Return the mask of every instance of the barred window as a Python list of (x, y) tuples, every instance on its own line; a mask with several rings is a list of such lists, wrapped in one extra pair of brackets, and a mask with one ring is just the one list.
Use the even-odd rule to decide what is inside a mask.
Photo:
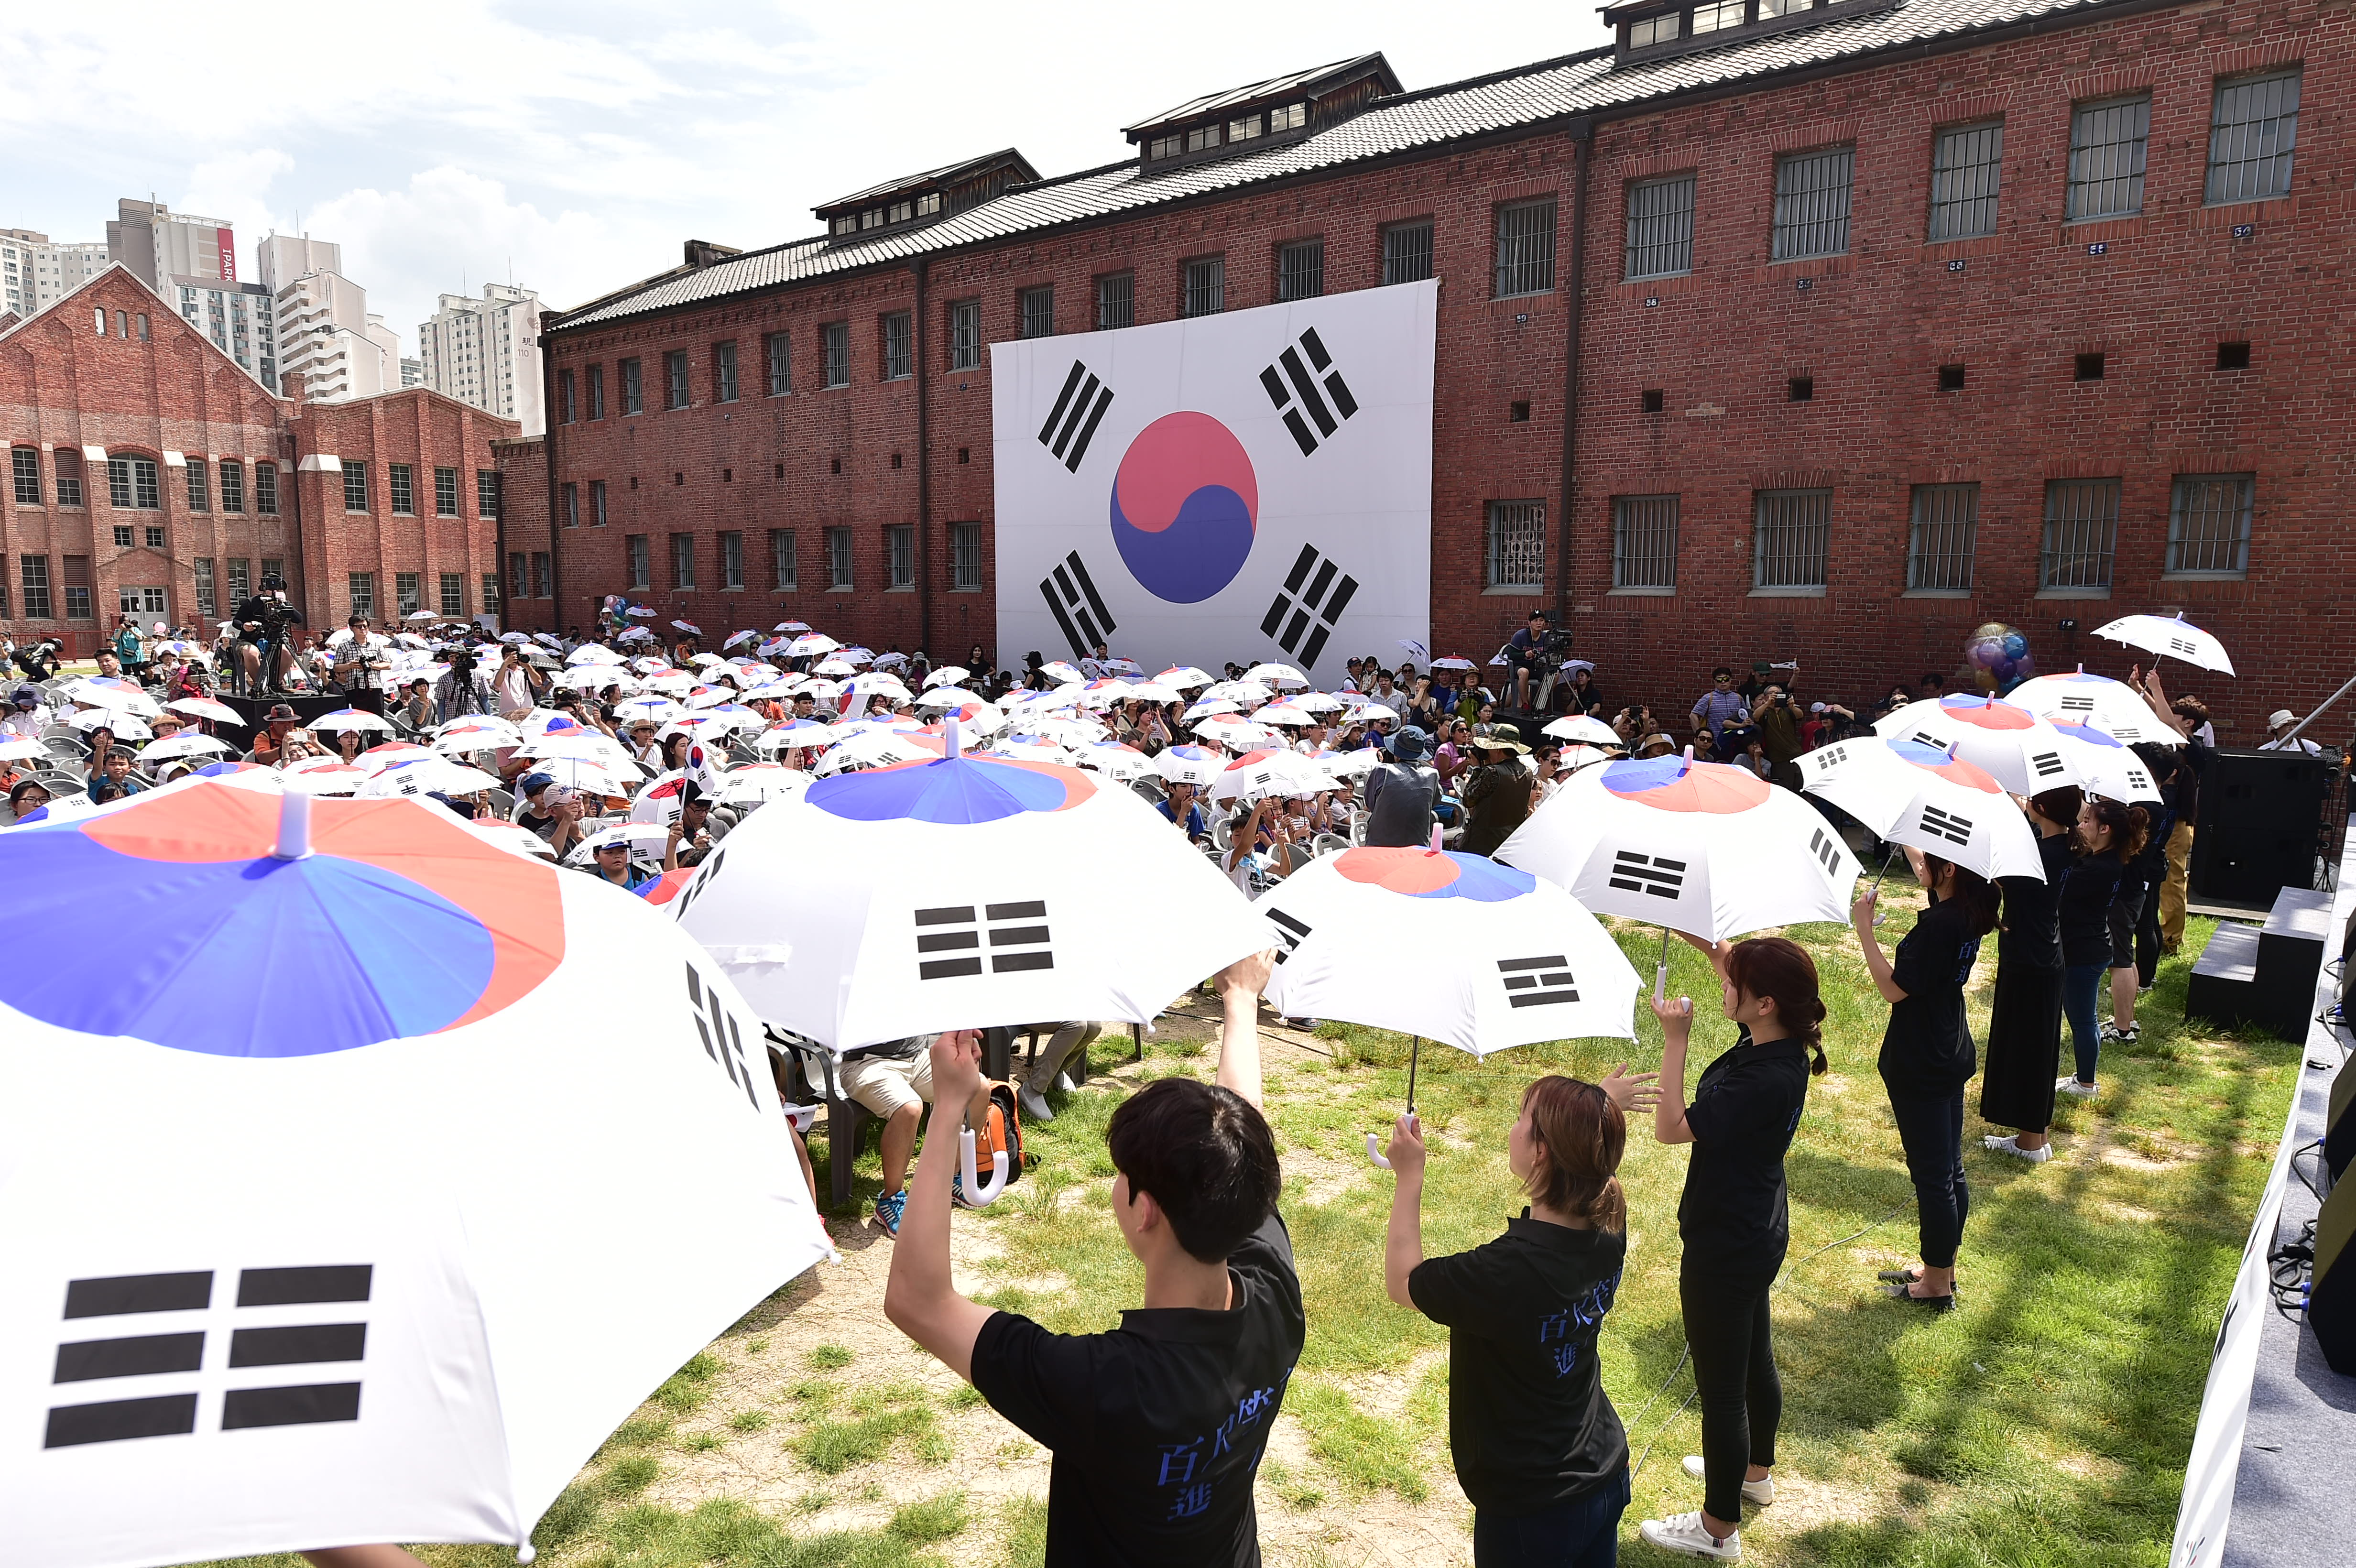
[(958, 592), (980, 592), (982, 587), (982, 556), (981, 524), (976, 522), (951, 524), (950, 539), (952, 571), (952, 590)]
[(636, 415), (643, 412), (643, 383), (641, 361), (635, 357), (621, 359), (617, 366), (621, 383), (622, 414)]
[(1497, 210), (1494, 280), (1494, 293), (1499, 298), (1551, 292), (1553, 285), (1558, 204), (1550, 199), (1504, 207)]
[(1966, 484), (1918, 485), (1913, 488), (1907, 586), (1910, 591), (1967, 592), (1972, 588), (1976, 549), (1976, 515), (1979, 485)]
[(574, 482), (565, 482), (560, 487), (560, 507), (562, 526), (568, 528), (577, 527), (579, 523), (578, 487)]
[(2040, 585), (2046, 589), (2096, 589), (2107, 592), (2111, 585), (2120, 499), (2120, 482), (2117, 478), (2051, 481), (2048, 483)]
[(218, 599), (214, 560), (210, 558), (197, 558), (192, 562), (198, 614), (200, 620), (209, 621), (218, 619)]
[[(279, 514), (279, 468), (273, 464), (257, 462), (252, 469), (254, 512), (261, 516), (275, 516)], [(222, 466), (223, 507), (225, 511), (238, 509), (230, 504), (231, 469), (236, 465), (225, 463)]]
[(605, 416), (605, 373), (603, 365), (592, 365), (585, 369), (587, 417), (592, 421), (602, 421)]
[(345, 509), (348, 512), (366, 512), (369, 504), (365, 463), (345, 460), (341, 464)]
[(1020, 291), (1019, 299), (1021, 321), (1020, 336), (1025, 339), (1052, 336), (1054, 332), (1054, 290), (1051, 285)]
[(648, 536), (642, 534), (626, 536), (626, 552), (629, 575), (629, 586), (635, 589), (644, 589), (651, 587), (650, 551)]
[(1320, 297), (1323, 293), (1323, 250), (1322, 239), (1283, 245), (1278, 252), (1278, 297), (1281, 302)]
[(1680, 496), (1674, 495), (1618, 496), (1613, 500), (1613, 587), (1622, 589), (1676, 587)]
[(396, 515), (414, 515), (413, 466), (406, 464), (389, 464), (389, 493), (391, 511)]
[(2000, 120), (1942, 129), (1935, 135), (1927, 239), (1936, 241), (1989, 235), (1996, 233), (2002, 155), (2003, 124)]
[(949, 369), (961, 370), (979, 368), (980, 361), (980, 307), (978, 300), (952, 303), (949, 308)]
[(465, 617), (465, 575), (457, 572), (441, 572), (439, 576), (439, 612), (445, 619), (455, 620)]
[(1433, 224), (1427, 222), (1394, 225), (1383, 230), (1383, 283), (1385, 286), (1427, 280), (1433, 276)]
[(1183, 315), (1191, 317), (1224, 312), (1224, 257), (1213, 257), (1184, 263), (1183, 277)]
[(845, 527), (834, 527), (825, 530), (829, 569), (830, 590), (851, 590), (853, 586), (853, 553), (852, 530)]
[(834, 322), (821, 325), (822, 385), (829, 389), (839, 389), (849, 386), (850, 377), (849, 356), (849, 325), (847, 322)]
[(2290, 190), (2301, 80), (2300, 70), (2297, 69), (2217, 82), (2215, 89), (2205, 200), (2211, 204), (2233, 203), (2287, 195)]
[(1098, 330), (1120, 329), (1134, 325), (1134, 278), (1130, 272), (1101, 276), (1097, 281), (1097, 326)]
[(2142, 209), (2151, 100), (2147, 94), (2078, 105), (2073, 111), (2069, 157), (2066, 216), (2070, 221), (2134, 215)]
[(458, 517), (458, 499), (457, 471), (455, 467), (436, 465), (434, 472), (435, 516), (444, 517)]
[(892, 525), (884, 528), (888, 568), (888, 587), (894, 590), (912, 589), (915, 585), (915, 529), (913, 525)]
[(791, 390), (790, 364), (790, 344), (788, 333), (780, 332), (764, 336), (766, 369), (767, 394), (773, 397), (786, 395)]
[(374, 574), (370, 572), (351, 572), (348, 574), (348, 615), (374, 617)]
[(720, 402), (738, 401), (737, 345), (734, 339), (715, 344), (712, 348), (714, 400)]
[(209, 511), (210, 507), (209, 468), (204, 459), (198, 457), (187, 459), (186, 470), (187, 496), (188, 508), (193, 511)]
[(414, 572), (396, 572), (395, 578), (396, 610), (403, 618), (422, 610), (421, 574)]
[(42, 506), (43, 498), (39, 457), (37, 450), (27, 447), (16, 447), (12, 450), (11, 455), (16, 503), (20, 506)]
[(1771, 259), (1779, 261), (1847, 253), (1855, 148), (1845, 146), (1781, 157), (1777, 160)]
[(575, 423), (575, 383), (573, 370), (564, 369), (559, 372), (560, 411), (560, 423)]
[(689, 357), (684, 350), (666, 352), (665, 358), (667, 387), (667, 407), (672, 411), (689, 407), (691, 396)]
[(117, 457), (108, 459), (110, 505), (116, 509), (158, 509), (161, 504), (157, 464), (151, 459)]
[(768, 536), (773, 571), (773, 586), (776, 592), (790, 592), (798, 591), (798, 560), (796, 545), (796, 529), (769, 529)]
[(1543, 500), (1491, 501), (1487, 507), (1487, 557), (1486, 585), (1491, 588), (1537, 591), (1544, 586), (1546, 508)]
[(478, 516), (487, 520), (498, 520), (502, 515), (503, 495), (502, 476), (495, 470), (477, 470)]
[(494, 571), (481, 574), (481, 603), (486, 613), (495, 613), (501, 603), (499, 577)]
[(532, 597), (548, 598), (552, 597), (552, 563), (550, 552), (537, 551), (531, 553), (532, 582)]
[(601, 479), (589, 482), (590, 501), (590, 523), (592, 527), (603, 528), (608, 523), (607, 482)]
[(671, 588), (678, 590), (692, 590), (696, 587), (695, 570), (694, 537), (691, 533), (676, 532), (669, 535)]
[(906, 311), (886, 314), (883, 318), (883, 378), (887, 380), (909, 378), (913, 372), (911, 316)]
[(1754, 516), (1754, 589), (1820, 588), (1826, 585), (1832, 492), (1828, 489), (1764, 490), (1756, 494)]
[(1690, 273), (1696, 197), (1696, 176), (1688, 174), (1632, 184), (1627, 190), (1625, 275), (1629, 280)]
[(2166, 571), (2173, 575), (2194, 574), (2241, 577), (2245, 575), (2254, 495), (2254, 475), (2181, 475), (2174, 478)]
[(725, 590), (742, 590), (744, 586), (742, 531), (727, 530), (718, 534), (722, 571), (721, 587)]
[(24, 615), (28, 619), (42, 620), (53, 618), (48, 559), (46, 555), (27, 554), (20, 558), (20, 580), (23, 592)]
[(252, 592), (252, 577), (250, 560), (246, 558), (230, 558), (227, 562), (228, 585), (232, 606), (250, 596)]

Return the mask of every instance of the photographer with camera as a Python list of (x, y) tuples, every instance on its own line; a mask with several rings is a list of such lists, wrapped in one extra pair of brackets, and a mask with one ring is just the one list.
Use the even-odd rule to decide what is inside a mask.
[(335, 648), (330, 667), (332, 678), (346, 697), (348, 705), (355, 709), (382, 716), (384, 701), (384, 673), (391, 665), (372, 639), (369, 616), (356, 613), (348, 619), (348, 639)]
[(1802, 711), (1794, 704), (1789, 691), (1780, 683), (1769, 682), (1751, 703), (1751, 718), (1772, 782), (1797, 794), (1803, 788), (1803, 779), (1795, 759), (1807, 749), (1802, 731)]
[(489, 677), (478, 667), (477, 653), (470, 647), (456, 647), (447, 655), (448, 668), (434, 685), (434, 699), (440, 720), (444, 722), (469, 714), (495, 712), (495, 699)]
[(261, 697), (283, 689), (284, 676), (294, 661), (289, 641), (292, 628), (305, 624), (304, 613), (287, 600), (283, 579), (274, 573), (262, 578), (260, 592), (239, 603), (231, 614), (240, 635), (236, 664), (249, 696)]
[(1560, 665), (1556, 635), (1552, 632), (1547, 613), (1543, 610), (1531, 611), (1526, 627), (1514, 633), (1502, 651), (1513, 674), (1513, 707), (1527, 710), (1542, 702), (1554, 672)]

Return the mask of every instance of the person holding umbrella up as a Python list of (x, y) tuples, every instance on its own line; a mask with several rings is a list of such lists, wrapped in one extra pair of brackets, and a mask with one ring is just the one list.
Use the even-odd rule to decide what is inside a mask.
[(1879, 1062), (1917, 1195), (1922, 1261), (1920, 1269), (1886, 1271), (1890, 1295), (1941, 1313), (1954, 1309), (1954, 1261), (1970, 1205), (1961, 1153), (1964, 1088), (1978, 1067), (1966, 1020), (1964, 994), (1983, 936), (1997, 923), (1998, 890), (1976, 873), (1910, 847), (1906, 854), (1933, 901), (1898, 947), (1894, 965), (1873, 934), (1878, 886), (1858, 895), (1851, 918), (1868, 969), (1890, 1009)]
[(1474, 1562), (1481, 1568), (1609, 1568), (1616, 1560), (1617, 1523), (1630, 1499), (1626, 1435), (1601, 1381), (1595, 1340), (1619, 1287), (1626, 1250), (1626, 1203), (1615, 1174), (1625, 1147), (1625, 1113), (1650, 1108), (1658, 1096), (1650, 1073), (1630, 1077), (1616, 1069), (1601, 1085), (1552, 1074), (1529, 1083), (1507, 1140), (1509, 1168), (1531, 1200), (1501, 1237), (1464, 1253), (1426, 1259), (1419, 1223), (1426, 1148), (1413, 1114), (1399, 1116), (1387, 1156), (1397, 1177), (1386, 1255), (1386, 1286), (1391, 1299), (1450, 1328), (1451, 1452), (1460, 1481), (1474, 1506)]
[(2029, 797), (2022, 807), (2037, 833), (2044, 880), (2023, 876), (2001, 879), (2004, 917), (1997, 942), (1997, 963), (1979, 1112), (1989, 1124), (2019, 1129), (2011, 1135), (1987, 1135), (1985, 1147), (2039, 1164), (2051, 1158), (2050, 1134), (2061, 1038), (2064, 965), (2058, 907), (2072, 861), (2070, 833), (2083, 802), (2079, 788), (2069, 784)]
[(1783, 1160), (1804, 1109), (1809, 1077), (1827, 1071), (1820, 1030), (1825, 1013), (1815, 968), (1805, 950), (1785, 937), (1764, 937), (1710, 948), (1721, 976), (1723, 1014), (1742, 1028), (1743, 1038), (1704, 1069), (1688, 1104), (1684, 1087), (1694, 1004), (1687, 997), (1651, 1003), (1665, 1034), (1655, 1131), (1660, 1143), (1695, 1145), (1678, 1214), (1684, 1247), (1680, 1275), (1681, 1307), (1701, 1410), (1703, 1456), (1686, 1457), (1683, 1469), (1706, 1483), (1703, 1508), (1640, 1526), (1646, 1541), (1688, 1556), (1739, 1562), (1740, 1504), (1769, 1505), (1782, 1392), (1772, 1350), (1769, 1295), (1788, 1245), (1788, 1208)]

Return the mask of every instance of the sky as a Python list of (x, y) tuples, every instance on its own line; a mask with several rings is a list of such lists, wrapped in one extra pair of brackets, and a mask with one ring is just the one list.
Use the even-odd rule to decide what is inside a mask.
[(813, 205), (900, 176), (1013, 144), (1048, 176), (1133, 155), (1119, 129), (1197, 95), (1379, 48), (1409, 90), (1594, 47), (1607, 37), (1593, 10), (1494, 0), (1472, 14), (1398, 0), (1285, 6), (1237, 26), (1236, 14), (1029, 0), (1014, 5), (748, 3), (695, 7), (577, 0), (558, 4), (405, 0), (389, 6), (263, 7), (230, 0), (200, 8), (96, 0), (81, 5), (16, 8), (0, 41), (0, 228), (29, 228), (59, 240), (101, 240), (118, 197), (147, 197), (234, 227), (241, 277), (253, 278), (253, 243), (273, 229), (340, 243), (347, 274), (412, 352), (437, 296), (512, 280), (562, 309), (678, 264), (685, 238), (754, 249), (817, 232)]

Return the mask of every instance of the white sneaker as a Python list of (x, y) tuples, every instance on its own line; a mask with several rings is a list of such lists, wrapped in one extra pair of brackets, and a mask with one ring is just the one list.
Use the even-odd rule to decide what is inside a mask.
[(1740, 1530), (1719, 1541), (1703, 1525), (1701, 1513), (1697, 1510), (1673, 1516), (1664, 1520), (1644, 1520), (1639, 1530), (1644, 1540), (1661, 1548), (1689, 1556), (1723, 1561), (1740, 1561), (1741, 1554)]
[[(1771, 1506), (1774, 1498), (1774, 1484), (1771, 1477), (1753, 1481), (1746, 1480), (1740, 1488), (1743, 1500), (1758, 1507)], [(1698, 1480), (1707, 1480), (1706, 1462), (1700, 1456), (1687, 1456), (1682, 1463), (1686, 1474)]]
[(1055, 1119), (1053, 1111), (1041, 1094), (1026, 1083), (1019, 1087), (1018, 1097), (1023, 1115), (1041, 1123), (1051, 1122)]
[(2073, 1076), (2065, 1075), (2056, 1081), (2056, 1092), (2084, 1099), (2095, 1098), (2097, 1091), (2095, 1085), (2082, 1083)]
[(1073, 1093), (1077, 1092), (1077, 1086), (1066, 1072), (1059, 1071), (1054, 1081), (1053, 1087), (1065, 1093)]
[(2001, 1136), (1988, 1135), (1984, 1136), (1984, 1146), (1988, 1151), (2008, 1154), (2032, 1163), (2040, 1163), (2051, 1158), (2051, 1143), (2032, 1148), (2023, 1148), (2017, 1143), (2018, 1135)]

